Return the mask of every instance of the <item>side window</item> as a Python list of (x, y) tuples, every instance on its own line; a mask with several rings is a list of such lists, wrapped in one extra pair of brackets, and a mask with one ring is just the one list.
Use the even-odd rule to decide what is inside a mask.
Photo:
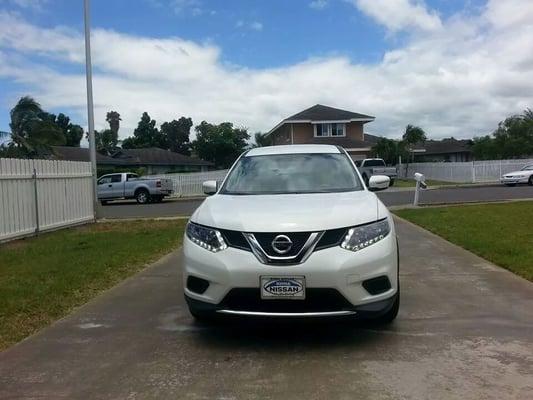
[(117, 175), (112, 175), (111, 178), (111, 182), (113, 183), (117, 183), (121, 182), (121, 175), (119, 174), (115, 174)]
[(101, 178), (98, 181), (98, 185), (106, 184), (111, 183), (111, 176), (105, 176)]
[(128, 174), (127, 175), (127, 181), (133, 180), (138, 178), (138, 175), (134, 174), (130, 174), (132, 173)]

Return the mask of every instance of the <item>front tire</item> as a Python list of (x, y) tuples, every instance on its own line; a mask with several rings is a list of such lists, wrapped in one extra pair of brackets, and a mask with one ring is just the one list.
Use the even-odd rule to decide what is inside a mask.
[(108, 204), (108, 201), (106, 200), (101, 200), (100, 202), (102, 206), (104, 206)]
[(528, 183), (529, 186), (533, 186), (533, 176), (532, 174), (529, 178)]
[(394, 185), (395, 181), (395, 180), (391, 178), (390, 180), (389, 187), (392, 187)]
[(143, 189), (142, 189), (138, 191), (137, 192), (135, 196), (135, 197), (138, 204), (147, 204), (150, 200), (150, 196), (147, 190)]

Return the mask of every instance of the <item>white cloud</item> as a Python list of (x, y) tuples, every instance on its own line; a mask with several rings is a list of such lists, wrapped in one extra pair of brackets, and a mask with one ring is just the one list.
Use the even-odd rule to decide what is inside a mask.
[(309, 3), (309, 7), (314, 9), (317, 10), (321, 10), (325, 8), (328, 4), (328, 0), (314, 0)]
[(345, 0), (354, 5), (362, 12), (372, 18), (392, 32), (413, 28), (425, 31), (433, 31), (441, 28), (442, 24), (438, 15), (433, 11), (428, 10), (422, 0)]
[(238, 20), (236, 24), (237, 29), (238, 28), (244, 28), (256, 31), (262, 31), (264, 27), (262, 23), (258, 21), (253, 21), (249, 22), (242, 20)]
[(170, 6), (176, 14), (180, 15), (181, 14), (189, 13), (195, 16), (201, 15), (205, 12), (202, 7), (202, 3), (198, 0), (170, 0)]
[(262, 23), (257, 21), (253, 21), (250, 25), (250, 28), (257, 31), (262, 31), (263, 29), (263, 25)]
[[(520, 23), (509, 23), (518, 17), (511, 11), (516, 5), (513, 0), (506, 9), (499, 1), (492, 1), (476, 16), (459, 15), (442, 22), (443, 29), (411, 35), (406, 44), (384, 54), (382, 61), (374, 64), (355, 63), (344, 57), (317, 58), (284, 67), (256, 69), (229, 65), (222, 60), (220, 47), (209, 43), (199, 43), (175, 37), (160, 39), (134, 36), (109, 30), (95, 29), (93, 39), (94, 80), (97, 128), (104, 127), (106, 111), (116, 108), (123, 117), (121, 136), (130, 134), (144, 110), (160, 122), (187, 115), (197, 123), (204, 119), (213, 122), (230, 121), (253, 130), (268, 130), (282, 119), (318, 102), (377, 116), (376, 121), (366, 126), (369, 132), (397, 138), (408, 123), (420, 124), (431, 137), (467, 137), (491, 132), (500, 120), (533, 104), (533, 2), (523, 0), (521, 4)], [(24, 91), (3, 93), (3, 101), (13, 105), (21, 94), (32, 94), (47, 108), (74, 110), (74, 117), (81, 122), (85, 120), (85, 95), (83, 37), (81, 32), (62, 27), (51, 29), (35, 26), (11, 14), (0, 13), (0, 78), (17, 82)], [(70, 65), (68, 73), (62, 72), (56, 60)]]
[(10, 4), (25, 9), (29, 9), (35, 11), (41, 11), (43, 10), (45, 5), (50, 1), (48, 0), (2, 0), (0, 3), (5, 2), (6, 4)]

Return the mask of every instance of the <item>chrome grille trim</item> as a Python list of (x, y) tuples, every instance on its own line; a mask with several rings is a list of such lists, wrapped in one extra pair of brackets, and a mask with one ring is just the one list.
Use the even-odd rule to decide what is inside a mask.
[(253, 253), (260, 262), (266, 264), (276, 264), (280, 265), (295, 264), (299, 264), (305, 262), (314, 250), (315, 247), (324, 234), (324, 231), (320, 232), (314, 232), (310, 234), (307, 240), (299, 252), (293, 256), (271, 256), (266, 253), (259, 242), (258, 242), (253, 233), (243, 233), (251, 248)]

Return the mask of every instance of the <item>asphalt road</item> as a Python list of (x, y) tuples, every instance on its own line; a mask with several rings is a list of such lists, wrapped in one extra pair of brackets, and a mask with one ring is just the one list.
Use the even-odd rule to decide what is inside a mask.
[[(506, 187), (502, 186), (488, 186), (484, 187), (447, 188), (423, 191), (420, 196), (420, 204), (455, 203), (477, 201), (493, 201), (515, 199), (533, 198), (533, 187), (529, 186)], [(100, 206), (98, 212), (99, 217), (104, 218), (162, 217), (189, 215), (199, 206), (202, 200), (170, 200), (157, 204), (138, 205), (133, 201), (115, 201), (104, 207)], [(414, 191), (384, 191), (377, 194), (387, 206), (394, 206), (412, 204)]]
[(181, 292), (179, 251), (102, 295), (59, 322), (0, 354), (0, 399), (196, 399), (442, 399), (532, 399), (533, 388), (533, 284), (485, 261), (435, 236), (405, 222), (398, 222), (397, 227), (401, 251), (401, 272), (402, 302), (398, 319), (389, 328), (342, 323), (229, 323), (218, 325), (196, 324), (188, 314)]

